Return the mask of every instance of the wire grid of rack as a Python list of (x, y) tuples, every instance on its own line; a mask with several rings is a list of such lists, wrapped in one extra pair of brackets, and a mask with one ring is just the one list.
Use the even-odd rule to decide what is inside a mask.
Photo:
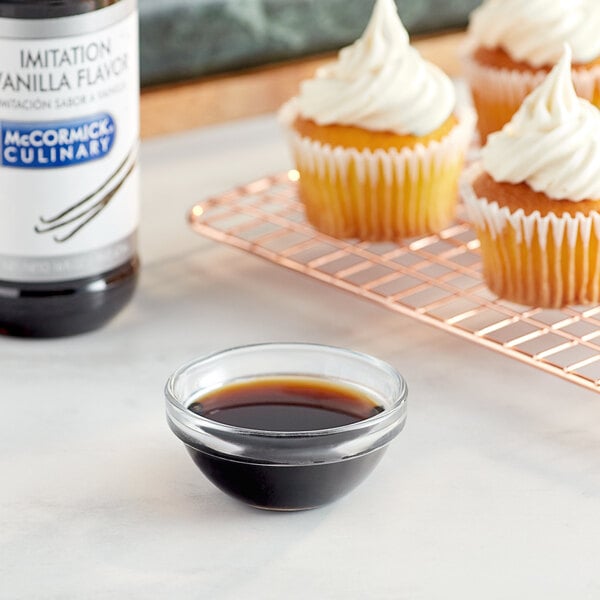
[(479, 244), (472, 229), (464, 219), (461, 206), (455, 224), (438, 234), (404, 241), (403, 245), (339, 240), (320, 234), (306, 222), (297, 194), (297, 171), (292, 171), (253, 182), (197, 204), (190, 211), (191, 228), (205, 236), (244, 250), (273, 262), (374, 301), (392, 310), (405, 314), (596, 391), (600, 391), (600, 306), (572, 307), (554, 310), (526, 307), (501, 300), (488, 290), (482, 280)]

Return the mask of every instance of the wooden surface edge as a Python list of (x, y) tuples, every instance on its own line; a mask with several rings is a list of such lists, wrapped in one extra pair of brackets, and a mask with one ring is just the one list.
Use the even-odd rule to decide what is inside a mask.
[[(326, 55), (205, 79), (144, 90), (141, 96), (141, 133), (144, 138), (174, 133), (203, 126), (275, 111), (286, 100), (295, 94), (301, 81), (310, 77), (319, 66), (332, 59), (332, 55)], [(464, 32), (454, 32), (416, 40), (412, 43), (426, 59), (438, 65), (452, 77), (460, 74), (458, 51), (464, 37)]]

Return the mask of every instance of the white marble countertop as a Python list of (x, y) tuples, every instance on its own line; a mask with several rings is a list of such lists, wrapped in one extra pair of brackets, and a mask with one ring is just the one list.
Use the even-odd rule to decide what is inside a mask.
[[(0, 339), (2, 414), (0, 421), (0, 598), (4, 600), (124, 599), (291, 600), (418, 599), (600, 598), (600, 397), (561, 380), (244, 253), (199, 238), (187, 229), (184, 214), (195, 200), (290, 166), (284, 144), (273, 118), (260, 118), (143, 143), (143, 189), (142, 254), (144, 266), (139, 290), (131, 306), (103, 331), (55, 342)], [(168, 374), (184, 360), (233, 345), (280, 340), (331, 343), (371, 353), (398, 366), (410, 384), (408, 424), (371, 477), (349, 496), (326, 508), (297, 514), (273, 514), (250, 509), (224, 496), (203, 478), (165, 423), (162, 389)]]

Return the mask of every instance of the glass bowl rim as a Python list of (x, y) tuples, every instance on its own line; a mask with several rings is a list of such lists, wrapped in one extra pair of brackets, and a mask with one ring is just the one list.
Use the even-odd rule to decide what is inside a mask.
[[(408, 388), (406, 381), (396, 368), (384, 361), (369, 354), (341, 347), (325, 344), (297, 342), (267, 342), (247, 344), (231, 347), (190, 360), (175, 370), (167, 380), (164, 391), (168, 405), (178, 414), (185, 415), (185, 419), (203, 428), (205, 432), (210, 431), (256, 438), (279, 438), (292, 439), (315, 438), (355, 432), (388, 422), (405, 419)], [(265, 430), (235, 426), (221, 423), (194, 413), (178, 399), (174, 389), (175, 383), (188, 370), (202, 363), (242, 351), (277, 348), (284, 349), (303, 349), (329, 352), (355, 358), (367, 363), (385, 372), (396, 381), (399, 391), (390, 408), (386, 408), (377, 414), (353, 423), (340, 426), (314, 430), (290, 431)], [(178, 420), (173, 414), (168, 416)]]

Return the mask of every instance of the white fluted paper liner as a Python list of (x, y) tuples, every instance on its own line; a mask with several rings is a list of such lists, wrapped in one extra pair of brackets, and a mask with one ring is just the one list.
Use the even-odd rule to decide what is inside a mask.
[(497, 202), (484, 198), (478, 198), (471, 185), (483, 171), (480, 162), (470, 166), (464, 173), (461, 179), (461, 193), (468, 211), (469, 217), (475, 226), (489, 231), (494, 240), (503, 232), (505, 227), (510, 226), (515, 231), (516, 242), (520, 244), (524, 241), (527, 247), (531, 248), (535, 232), (537, 232), (541, 250), (545, 251), (548, 243), (548, 232), (552, 233), (552, 240), (557, 247), (561, 246), (565, 237), (570, 248), (575, 248), (579, 239), (583, 242), (585, 249), (589, 247), (592, 231), (596, 239), (600, 239), (600, 213), (592, 211), (587, 215), (581, 212), (572, 215), (566, 212), (561, 215), (552, 213), (543, 216), (536, 210), (527, 216), (522, 208), (512, 213), (508, 207), (500, 207)]
[[(303, 197), (309, 219), (320, 229), (332, 235), (370, 239), (389, 239), (435, 231), (447, 226), (452, 219), (456, 197), (458, 173), (472, 137), (476, 115), (471, 108), (462, 109), (458, 115), (458, 123), (441, 141), (431, 141), (427, 145), (419, 144), (413, 148), (376, 150), (335, 147), (300, 135), (292, 126), (298, 114), (296, 100), (292, 99), (280, 109), (279, 118), (286, 128), (298, 170), (315, 176), (324, 183), (320, 191), (326, 196), (318, 208), (321, 213), (329, 209), (332, 213), (329, 219), (325, 215), (316, 224), (310, 198)], [(342, 198), (333, 191), (339, 183), (347, 181), (350, 173), (354, 173), (359, 183), (364, 189), (365, 202), (351, 201), (349, 197)], [(436, 207), (436, 198), (429, 197), (435, 180), (440, 180), (439, 190), (444, 196), (453, 195), (450, 199), (446, 197)], [(375, 197), (382, 178), (389, 193)], [(453, 181), (445, 182), (443, 176), (454, 169), (456, 173)], [(350, 221), (359, 223), (355, 226), (348, 226)]]
[[(528, 94), (536, 88), (544, 79), (548, 73), (542, 70), (523, 71), (504, 68), (495, 68), (481, 64), (473, 58), (474, 47), (468, 43), (461, 52), (464, 73), (474, 94), (479, 96), (481, 101), (506, 108), (509, 113), (515, 113)], [(600, 93), (600, 65), (588, 68), (572, 69), (573, 82), (577, 95), (595, 104)], [(480, 120), (485, 130), (484, 135), (490, 131), (500, 129), (504, 123), (495, 123), (495, 127), (487, 127), (486, 122), (495, 120), (493, 115), (480, 114)]]
[[(502, 207), (495, 201), (477, 196), (472, 185), (483, 171), (479, 162), (465, 170), (461, 179), (461, 194), (468, 211), (469, 218), (478, 231), (482, 245), (485, 278), (490, 288), (501, 296), (521, 303), (550, 307), (558, 307), (567, 304), (580, 304), (600, 301), (600, 213), (591, 210), (587, 215), (581, 212), (543, 215), (537, 210), (528, 215), (521, 208), (513, 212), (507, 207)], [(481, 237), (487, 233), (493, 242), (488, 243)], [(507, 227), (513, 235), (505, 235)]]

